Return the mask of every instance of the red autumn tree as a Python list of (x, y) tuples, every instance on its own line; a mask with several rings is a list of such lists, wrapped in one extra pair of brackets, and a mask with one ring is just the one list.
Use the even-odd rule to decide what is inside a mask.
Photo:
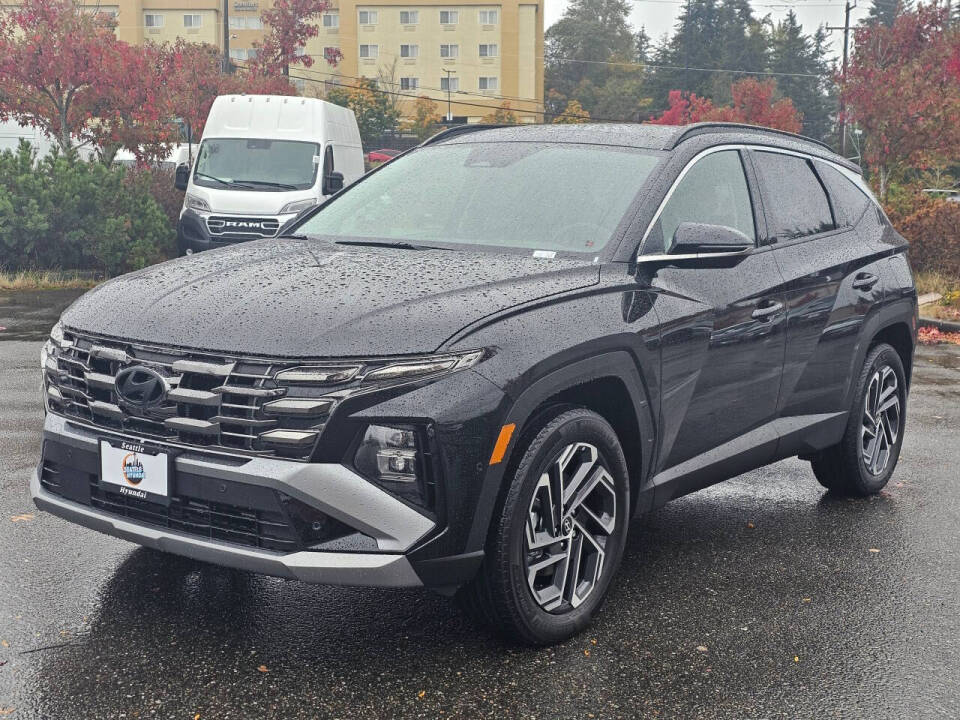
[(848, 119), (864, 132), (863, 158), (876, 176), (880, 196), (885, 199), (891, 175), (905, 168), (949, 164), (960, 159), (960, 80), (953, 64), (960, 55), (960, 31), (948, 28), (945, 8), (932, 4), (899, 14), (891, 27), (876, 22), (856, 29), (853, 55), (846, 76), (838, 78), (846, 104)]
[(707, 121), (746, 123), (798, 133), (802, 127), (802, 117), (789, 98), (774, 100), (776, 85), (773, 80), (761, 81), (754, 78), (746, 78), (731, 85), (732, 104), (724, 106), (715, 106), (710, 99), (677, 90), (671, 91), (668, 97), (669, 108), (661, 115), (649, 121), (654, 124), (679, 125)]
[(115, 64), (118, 51), (112, 20), (105, 15), (86, 12), (71, 0), (25, 0), (20, 5), (6, 11), (0, 19), (0, 119), (13, 119), (22, 124), (39, 127), (55, 139), (65, 151), (72, 147), (71, 135), (81, 141), (92, 139), (88, 133), (89, 115), (81, 109), (110, 77), (110, 73), (122, 71)]
[[(248, 64), (253, 75), (267, 76), (279, 74), (288, 75), (290, 65), (299, 64), (309, 68), (315, 62), (311, 56), (301, 53), (308, 40), (319, 35), (318, 21), (322, 13), (331, 7), (331, 3), (326, 0), (274, 0), (273, 6), (261, 14), (262, 21), (269, 29), (261, 42), (254, 43), (256, 58)], [(329, 64), (335, 65), (343, 55), (337, 51), (325, 57)]]

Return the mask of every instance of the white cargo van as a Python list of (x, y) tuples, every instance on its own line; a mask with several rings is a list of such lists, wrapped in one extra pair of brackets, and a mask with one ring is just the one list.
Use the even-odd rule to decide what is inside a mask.
[(357, 122), (351, 110), (314, 98), (256, 95), (229, 95), (217, 97), (212, 105), (192, 167), (183, 163), (177, 167), (176, 187), (187, 191), (178, 226), (178, 245), (182, 255), (217, 246), (274, 236), (287, 221), (360, 177), (364, 172), (363, 155)]

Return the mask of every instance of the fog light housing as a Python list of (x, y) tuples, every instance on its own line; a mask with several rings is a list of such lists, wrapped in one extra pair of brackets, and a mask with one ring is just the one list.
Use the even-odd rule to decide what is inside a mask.
[(390, 426), (370, 425), (366, 429), (354, 456), (354, 465), (361, 474), (391, 493), (426, 508), (431, 501), (426, 492), (426, 468), (424, 450), (418, 430), (411, 426)]

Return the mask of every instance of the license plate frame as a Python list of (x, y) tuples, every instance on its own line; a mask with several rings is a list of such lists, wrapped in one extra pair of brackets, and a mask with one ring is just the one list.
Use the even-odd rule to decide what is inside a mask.
[(102, 489), (119, 493), (124, 496), (169, 507), (173, 475), (173, 456), (161, 447), (148, 444), (141, 441), (99, 439), (100, 471), (97, 483)]

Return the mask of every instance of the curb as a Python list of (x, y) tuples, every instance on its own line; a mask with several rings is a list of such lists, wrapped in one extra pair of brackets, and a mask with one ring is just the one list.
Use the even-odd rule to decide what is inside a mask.
[(931, 327), (936, 328), (942, 332), (960, 332), (960, 323), (921, 317), (919, 319), (919, 325), (922, 327)]

